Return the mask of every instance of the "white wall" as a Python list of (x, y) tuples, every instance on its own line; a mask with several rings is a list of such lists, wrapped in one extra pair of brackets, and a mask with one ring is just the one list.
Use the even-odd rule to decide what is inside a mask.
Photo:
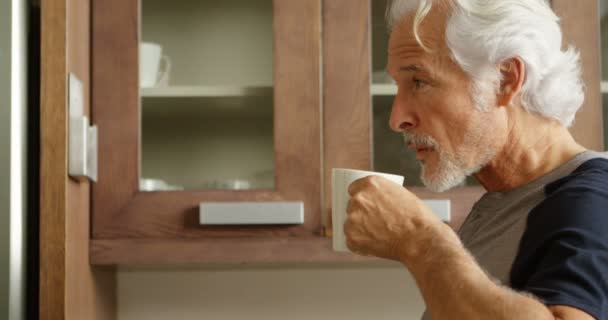
[(245, 319), (252, 320), (322, 320), (326, 319), (363, 320), (400, 320), (419, 319), (424, 307), (422, 300), (409, 273), (403, 267), (333, 267), (282, 268), (260, 268), (229, 270), (136, 270), (121, 270), (118, 274), (118, 320), (195, 320), (206, 319), (229, 320)]

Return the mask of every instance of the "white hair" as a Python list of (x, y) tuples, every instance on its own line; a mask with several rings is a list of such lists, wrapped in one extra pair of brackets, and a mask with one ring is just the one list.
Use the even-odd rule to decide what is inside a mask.
[[(579, 52), (571, 46), (562, 52), (562, 36), (559, 24), (559, 19), (551, 9), (546, 0), (450, 0), (452, 10), (447, 22), (445, 38), (453, 59), (472, 79), (472, 94), (475, 102), (481, 110), (489, 106), (485, 98), (490, 90), (496, 92), (501, 76), (496, 66), (507, 59), (518, 57), (525, 62), (526, 74), (519, 99), (524, 110), (558, 121), (567, 127), (571, 125), (577, 112), (584, 100), (584, 87), (581, 77)], [(393, 0), (387, 9), (387, 18), (389, 31), (407, 14), (415, 10), (414, 23), (414, 34), (419, 44), (428, 51), (419, 36), (418, 29), (420, 24), (437, 0)]]

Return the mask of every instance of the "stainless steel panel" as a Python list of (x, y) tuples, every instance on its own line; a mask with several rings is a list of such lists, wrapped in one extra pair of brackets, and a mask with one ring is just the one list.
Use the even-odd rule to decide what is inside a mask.
[(10, 67), (10, 43), (11, 19), (10, 15), (11, 1), (0, 1), (0, 318), (8, 318), (9, 279), (10, 243), (10, 134), (11, 122), (10, 118), (11, 112), (10, 78), (11, 74)]
[(26, 191), (27, 172), (26, 167), (26, 131), (27, 127), (26, 60), (27, 56), (26, 47), (26, 12), (27, 0), (12, 0), (10, 1), (0, 1), (0, 318), (15, 320), (24, 319), (25, 265)]

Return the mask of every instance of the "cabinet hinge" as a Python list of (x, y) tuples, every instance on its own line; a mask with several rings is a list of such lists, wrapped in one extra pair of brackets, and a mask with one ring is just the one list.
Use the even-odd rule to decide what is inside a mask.
[(84, 115), (84, 88), (81, 80), (77, 78), (74, 74), (70, 73), (68, 79), (68, 108), (69, 112), (68, 135), (68, 175), (79, 180), (89, 179), (93, 181), (97, 181), (97, 126), (91, 126), (88, 117)]

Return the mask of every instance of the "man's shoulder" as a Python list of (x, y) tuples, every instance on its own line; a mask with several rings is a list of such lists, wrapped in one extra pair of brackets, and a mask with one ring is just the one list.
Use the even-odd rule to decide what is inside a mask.
[(557, 195), (569, 194), (573, 192), (578, 193), (583, 193), (590, 190), (608, 193), (608, 158), (594, 158), (583, 163), (570, 174), (545, 186), (545, 193), (547, 198), (553, 197)]
[(594, 226), (608, 228), (608, 158), (595, 158), (585, 162), (570, 174), (545, 186), (545, 199), (538, 204), (530, 213), (528, 217), (528, 226), (540, 225), (544, 228), (583, 225), (588, 228)]
[(546, 198), (529, 212), (526, 228), (519, 244), (519, 250), (511, 269), (510, 278), (511, 285), (514, 289), (528, 292), (536, 296), (547, 304), (574, 306), (600, 319), (600, 315), (605, 315), (608, 308), (608, 280), (605, 271), (608, 266), (608, 184), (608, 159), (595, 158), (585, 162), (570, 174), (547, 185), (545, 189)]

